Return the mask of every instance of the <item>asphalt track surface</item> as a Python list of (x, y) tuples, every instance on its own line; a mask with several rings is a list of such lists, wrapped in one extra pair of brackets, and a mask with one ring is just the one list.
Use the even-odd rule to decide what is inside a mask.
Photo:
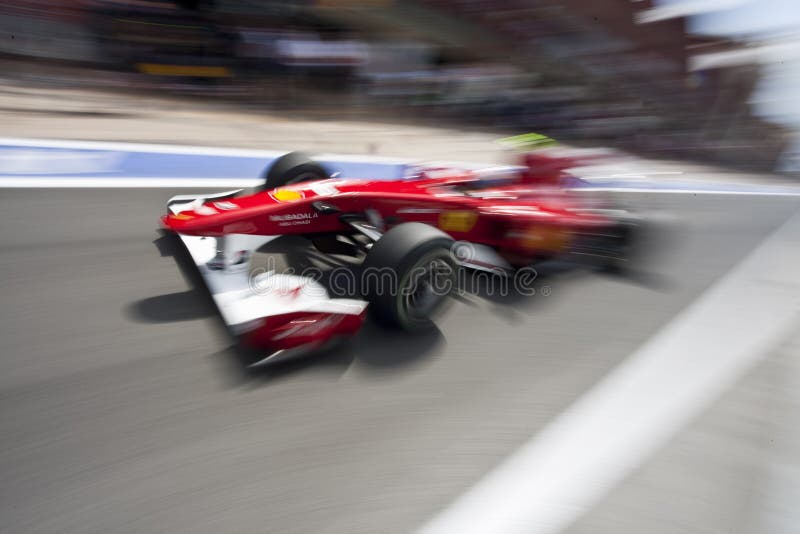
[[(331, 354), (259, 372), (247, 372), (219, 329), (205, 299), (188, 287), (171, 258), (162, 257), (154, 244), (156, 221), (171, 190), (4, 190), (0, 196), (0, 293), (3, 302), (0, 323), (0, 532), (253, 532), (342, 533), (411, 532), (430, 519), (590, 388), (748, 253), (798, 208), (798, 197), (628, 193), (631, 204), (668, 211), (680, 222), (673, 245), (632, 279), (577, 272), (542, 278), (538, 295), (456, 303), (432, 335), (413, 337), (388, 333), (369, 325), (353, 343)], [(789, 405), (781, 385), (796, 352), (783, 346), (569, 528), (574, 533), (763, 532), (771, 460), (765, 420), (780, 425), (782, 408)]]

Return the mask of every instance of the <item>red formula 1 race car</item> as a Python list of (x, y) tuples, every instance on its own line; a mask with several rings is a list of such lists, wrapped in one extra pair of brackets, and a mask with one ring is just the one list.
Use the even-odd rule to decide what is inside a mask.
[[(178, 236), (190, 254), (230, 331), (249, 347), (258, 347), (267, 362), (321, 345), (330, 340), (354, 334), (362, 324), (367, 310), (382, 324), (411, 331), (430, 327), (431, 318), (454, 288), (458, 268), (489, 270), (503, 275), (544, 260), (567, 256), (591, 258), (614, 267), (627, 259), (637, 228), (637, 219), (627, 212), (589, 204), (563, 186), (567, 168), (576, 166), (573, 160), (530, 154), (523, 158), (524, 166), (491, 171), (477, 171), (447, 168), (418, 168), (399, 180), (332, 179), (321, 165), (297, 152), (278, 158), (266, 173), (264, 185), (251, 195), (236, 191), (212, 195), (184, 195), (171, 198), (161, 225)], [(358, 272), (354, 298), (333, 298), (317, 276), (267, 270), (251, 273), (250, 260), (254, 252), (267, 242), (289, 234), (307, 238), (319, 254), (352, 258)]]

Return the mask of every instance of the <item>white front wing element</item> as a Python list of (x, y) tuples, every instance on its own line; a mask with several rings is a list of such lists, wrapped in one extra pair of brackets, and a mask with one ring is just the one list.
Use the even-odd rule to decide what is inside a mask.
[[(278, 236), (229, 235), (222, 239), (177, 234), (192, 258), (225, 322), (234, 334), (240, 334), (259, 327), (262, 318), (299, 312), (360, 315), (367, 306), (367, 302), (353, 299), (330, 299), (325, 287), (308, 277), (270, 272), (251, 275), (249, 268), (249, 256), (262, 245)], [(174, 214), (192, 208), (195, 202), (216, 198), (230, 197), (235, 191), (214, 195), (182, 195), (168, 200), (168, 209)], [(231, 264), (227, 261), (216, 261), (221, 257), (226, 258), (238, 251), (248, 251), (248, 260), (240, 264)]]

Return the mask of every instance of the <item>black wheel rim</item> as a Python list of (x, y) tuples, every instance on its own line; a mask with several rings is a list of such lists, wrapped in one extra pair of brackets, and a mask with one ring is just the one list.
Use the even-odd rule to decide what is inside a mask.
[(399, 301), (401, 314), (408, 322), (415, 323), (427, 321), (436, 311), (452, 290), (452, 284), (454, 271), (453, 266), (448, 260), (442, 257), (434, 257), (423, 261), (414, 266), (399, 289)]

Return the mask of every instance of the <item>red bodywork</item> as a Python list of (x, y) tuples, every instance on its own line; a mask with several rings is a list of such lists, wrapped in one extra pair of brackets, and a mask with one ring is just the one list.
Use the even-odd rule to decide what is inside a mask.
[(316, 346), (336, 336), (352, 336), (360, 329), (365, 319), (366, 311), (356, 315), (344, 315), (328, 313), (298, 312), (270, 317), (269, 320), (264, 320), (262, 324), (242, 336), (242, 341), (246, 346), (255, 347), (268, 347), (272, 350), (289, 350), (298, 346)]
[(490, 246), (512, 265), (523, 265), (540, 258), (552, 256), (567, 249), (574, 237), (614, 223), (598, 212), (587, 209), (574, 194), (558, 186), (560, 169), (553, 168), (550, 173), (534, 174), (528, 169), (497, 177), (480, 173), (455, 169), (434, 168), (421, 171), (415, 176), (398, 180), (331, 179), (297, 184), (267, 192), (202, 203), (184, 212), (164, 216), (161, 221), (166, 228), (185, 235), (218, 236), (229, 234), (269, 235), (343, 233), (354, 232), (343, 215), (368, 217), (386, 228), (405, 222), (416, 221), (436, 226), (456, 239)]

